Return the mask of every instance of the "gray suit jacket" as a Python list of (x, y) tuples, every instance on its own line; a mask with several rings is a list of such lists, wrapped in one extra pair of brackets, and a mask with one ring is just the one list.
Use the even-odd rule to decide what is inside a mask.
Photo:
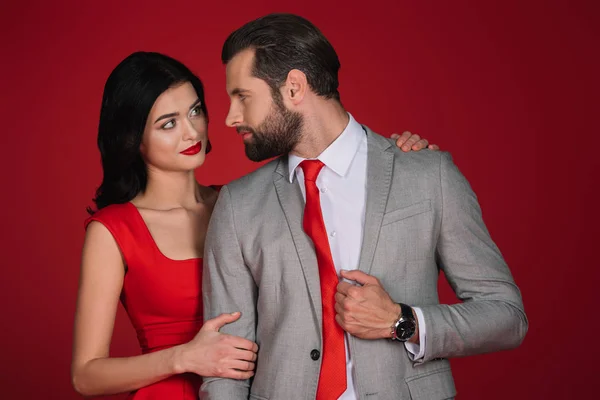
[[(388, 140), (366, 128), (368, 139), (367, 195), (363, 243), (360, 257), (359, 270), (378, 277), (393, 300), (422, 308), (427, 330), (425, 358), (412, 363), (403, 344), (386, 339), (366, 340), (350, 337), (349, 343), (354, 369), (353, 378), (359, 399), (450, 399), (456, 394), (448, 358), (514, 348), (521, 343), (528, 327), (519, 291), (506, 264), (484, 225), (476, 196), (447, 153), (426, 151), (403, 153)], [(242, 318), (222, 328), (222, 332), (247, 338), (258, 343), (259, 350), (255, 376), (252, 380), (241, 381), (206, 377), (200, 393), (201, 399), (315, 399), (321, 360), (312, 360), (312, 349), (321, 350), (321, 304), (318, 265), (312, 243), (302, 229), (304, 201), (297, 182), (289, 183), (286, 157), (282, 157), (223, 187), (212, 216), (206, 241), (203, 280), (203, 300), (206, 320), (226, 312), (242, 311)], [(462, 303), (453, 305), (439, 305), (437, 287), (440, 268)]]

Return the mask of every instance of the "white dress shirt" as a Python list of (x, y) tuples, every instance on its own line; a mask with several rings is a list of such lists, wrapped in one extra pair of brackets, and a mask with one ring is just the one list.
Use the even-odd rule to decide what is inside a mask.
[[(325, 164), (315, 182), (320, 191), (321, 208), (334, 264), (339, 276), (341, 270), (355, 270), (358, 266), (362, 243), (366, 201), (367, 151), (367, 136), (361, 125), (349, 114), (349, 123), (339, 137), (316, 158)], [(419, 359), (424, 356), (426, 333), (424, 319), (421, 309), (414, 308), (418, 320), (420, 345), (406, 342), (404, 344), (412, 359)], [(352, 361), (346, 333), (345, 337), (346, 355), (347, 389), (338, 400), (356, 400), (357, 396), (352, 377)], [(304, 199), (306, 199), (303, 171), (298, 165), (305, 159), (290, 154), (288, 161), (290, 183), (296, 175)]]

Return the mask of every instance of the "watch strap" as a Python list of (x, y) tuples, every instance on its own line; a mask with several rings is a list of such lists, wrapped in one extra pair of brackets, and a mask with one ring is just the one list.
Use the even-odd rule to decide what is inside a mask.
[(411, 307), (407, 305), (402, 303), (397, 303), (400, 305), (401, 309), (401, 313), (399, 317), (400, 320), (400, 318), (409, 319), (414, 319), (414, 317), (413, 312)]

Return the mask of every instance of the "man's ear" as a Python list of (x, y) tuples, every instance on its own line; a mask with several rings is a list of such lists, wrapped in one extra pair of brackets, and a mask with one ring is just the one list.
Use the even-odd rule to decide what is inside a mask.
[(294, 105), (301, 103), (309, 88), (306, 76), (303, 72), (297, 69), (292, 69), (288, 74), (284, 87), (284, 91), (283, 95)]

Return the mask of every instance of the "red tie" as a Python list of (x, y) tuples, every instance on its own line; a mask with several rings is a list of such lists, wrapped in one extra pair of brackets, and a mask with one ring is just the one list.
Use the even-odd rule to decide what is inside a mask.
[(316, 184), (317, 177), (324, 164), (318, 160), (304, 160), (300, 165), (304, 173), (306, 196), (306, 201), (303, 224), (305, 233), (312, 239), (316, 252), (319, 269), (322, 303), (323, 346), (322, 351), (322, 361), (316, 400), (337, 400), (345, 391), (347, 387), (346, 374), (346, 359), (345, 354), (344, 331), (335, 320), (335, 298), (336, 288), (339, 281), (332, 258), (329, 243), (320, 205), (320, 194)]

